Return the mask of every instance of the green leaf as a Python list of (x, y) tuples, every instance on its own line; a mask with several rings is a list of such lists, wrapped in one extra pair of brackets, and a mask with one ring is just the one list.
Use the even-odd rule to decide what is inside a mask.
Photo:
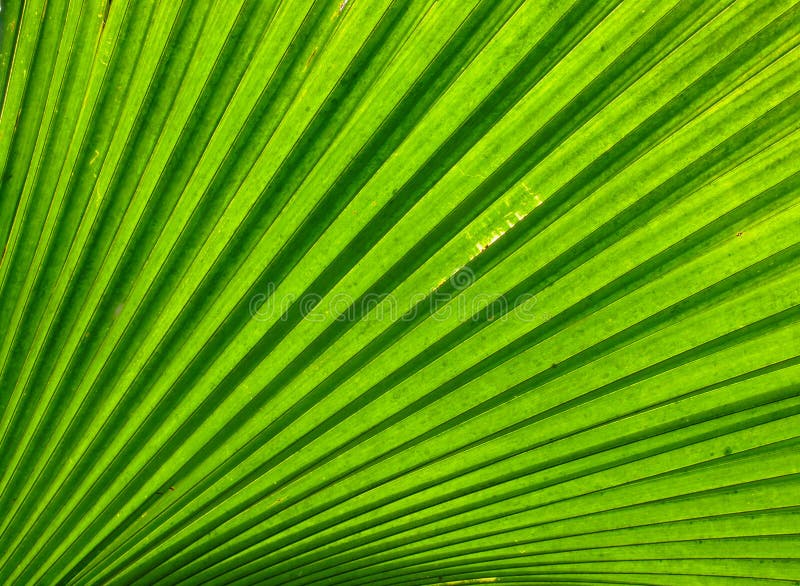
[(800, 4), (792, 0), (290, 0), (5, 0), (0, 11), (0, 240), (0, 584), (542, 584), (743, 585), (800, 583)]

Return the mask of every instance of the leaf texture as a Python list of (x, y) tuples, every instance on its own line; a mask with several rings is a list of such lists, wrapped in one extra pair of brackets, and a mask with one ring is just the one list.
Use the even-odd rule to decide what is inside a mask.
[(800, 4), (792, 0), (72, 0), (4, 0), (0, 14), (0, 242), (0, 584), (508, 584), (765, 585), (800, 584)]

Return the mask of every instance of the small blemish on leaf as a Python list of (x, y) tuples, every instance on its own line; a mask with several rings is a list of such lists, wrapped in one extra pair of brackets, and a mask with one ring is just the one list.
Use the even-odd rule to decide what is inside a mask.
[(312, 51), (307, 60), (304, 68), (308, 68), (310, 64), (315, 56), (317, 51), (317, 47), (315, 47)]

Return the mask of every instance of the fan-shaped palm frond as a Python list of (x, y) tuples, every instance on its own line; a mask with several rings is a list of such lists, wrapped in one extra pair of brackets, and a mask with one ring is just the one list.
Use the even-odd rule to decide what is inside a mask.
[(545, 584), (800, 584), (800, 4), (793, 0), (7, 0), (2, 4), (0, 155), (0, 572), (2, 584)]

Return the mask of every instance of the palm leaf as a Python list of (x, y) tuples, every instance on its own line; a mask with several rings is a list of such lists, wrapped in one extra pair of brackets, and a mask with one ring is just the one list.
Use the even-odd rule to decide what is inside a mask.
[(6, 0), (2, 6), (0, 156), (0, 582), (10, 584), (741, 584), (778, 584), (800, 579), (800, 262), (800, 5), (790, 0), (552, 0)]

